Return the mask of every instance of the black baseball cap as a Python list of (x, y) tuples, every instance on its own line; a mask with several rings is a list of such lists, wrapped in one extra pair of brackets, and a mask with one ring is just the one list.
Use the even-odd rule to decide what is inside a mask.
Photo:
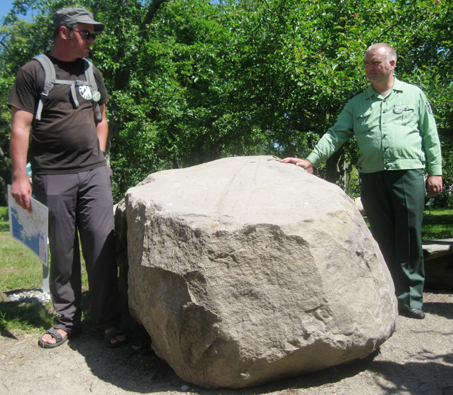
[(58, 29), (62, 26), (75, 25), (73, 24), (81, 23), (90, 24), (94, 26), (94, 31), (103, 31), (105, 27), (103, 23), (94, 20), (92, 13), (85, 9), (81, 8), (70, 7), (59, 10), (55, 13), (53, 17), (54, 25), (54, 29)]

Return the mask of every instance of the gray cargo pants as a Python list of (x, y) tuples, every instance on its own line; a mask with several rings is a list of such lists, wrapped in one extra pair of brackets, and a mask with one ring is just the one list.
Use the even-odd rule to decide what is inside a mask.
[(69, 334), (79, 332), (81, 323), (81, 269), (79, 243), (79, 234), (88, 275), (91, 305), (90, 313), (99, 331), (118, 326), (121, 316), (121, 307), (119, 297), (115, 248), (113, 205), (111, 189), (111, 170), (107, 165), (95, 169), (74, 174), (54, 175), (37, 175), (33, 177), (33, 191), (36, 199), (49, 208), (50, 276), (49, 285), (54, 306), (60, 316), (55, 327), (67, 331)]

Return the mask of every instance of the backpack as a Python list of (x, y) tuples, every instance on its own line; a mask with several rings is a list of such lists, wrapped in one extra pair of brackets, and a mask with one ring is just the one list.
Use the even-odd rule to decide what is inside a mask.
[[(45, 75), (44, 87), (40, 98), (35, 116), (35, 120), (41, 120), (41, 115), (43, 107), (43, 99), (47, 98), (55, 84), (61, 84), (70, 85), (71, 95), (76, 108), (79, 106), (75, 86), (87, 86), (91, 88), (93, 98), (91, 99), (96, 116), (97, 122), (101, 122), (102, 118), (97, 101), (100, 99), (93, 71), (93, 63), (87, 59), (84, 59), (85, 63), (85, 77), (86, 81), (74, 80), (64, 80), (56, 79), (55, 67), (49, 58), (45, 54), (41, 54), (34, 57), (33, 59), (38, 61), (43, 68)], [(97, 99), (96, 101), (95, 95), (97, 95)]]

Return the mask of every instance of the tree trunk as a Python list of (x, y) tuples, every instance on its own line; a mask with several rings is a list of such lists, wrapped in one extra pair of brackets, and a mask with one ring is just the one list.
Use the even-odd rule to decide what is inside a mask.
[(346, 170), (347, 166), (345, 162), (344, 148), (342, 147), (332, 155), (326, 162), (325, 180), (334, 183), (339, 183), (339, 186), (343, 188), (344, 187)]
[(146, 37), (146, 34), (148, 26), (151, 22), (154, 16), (161, 5), (168, 0), (153, 0), (150, 5), (147, 13), (145, 17), (145, 18), (140, 26), (139, 33), (139, 37), (142, 38)]
[(0, 189), (1, 193), (0, 198), (0, 205), (7, 205), (8, 203), (7, 185), (1, 176), (0, 177)]

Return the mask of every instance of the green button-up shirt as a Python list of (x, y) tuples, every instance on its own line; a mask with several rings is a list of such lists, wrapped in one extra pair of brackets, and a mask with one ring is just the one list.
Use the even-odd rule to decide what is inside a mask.
[(315, 165), (320, 162), (326, 160), (350, 138), (355, 135), (361, 154), (357, 166), (360, 172), (369, 173), (387, 170), (418, 169), (427, 167), (429, 175), (442, 175), (441, 150), (435, 121), (431, 107), (424, 93), (417, 86), (402, 82), (395, 78), (393, 88), (384, 98), (370, 85), (367, 89), (351, 98), (344, 109), (340, 114), (336, 123), (320, 140), (312, 152), (307, 158)]

